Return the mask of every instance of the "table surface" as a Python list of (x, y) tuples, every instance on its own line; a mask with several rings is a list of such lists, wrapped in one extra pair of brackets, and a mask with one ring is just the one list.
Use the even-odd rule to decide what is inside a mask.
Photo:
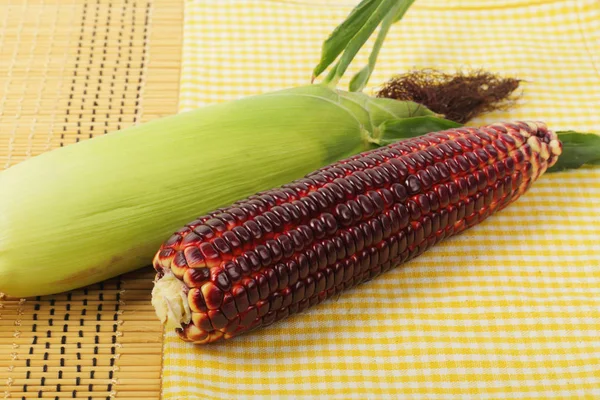
[[(178, 100), (184, 3), (180, 0), (52, 0), (0, 0), (0, 170), (40, 153), (178, 111)], [(162, 331), (151, 306), (152, 269), (148, 268), (93, 286), (65, 294), (27, 299), (0, 298), (0, 398), (93, 398), (152, 399), (160, 397)]]
[[(598, 393), (598, 289), (600, 260), (598, 256), (600, 172), (591, 170), (545, 176), (524, 199), (465, 236), (437, 247), (406, 268), (398, 268), (366, 286), (309, 313), (224, 345), (193, 348), (184, 344), (171, 332), (164, 336), (150, 304), (153, 270), (149, 268), (80, 290), (32, 299), (0, 298), (0, 398), (88, 398), (158, 399), (162, 388), (164, 398), (236, 398), (241, 392), (253, 399), (283, 393), (316, 397), (359, 398), (366, 395), (393, 396), (407, 392), (427, 398), (568, 396)], [(317, 45), (345, 15), (352, 0), (188, 0), (184, 22), (183, 0), (0, 0), (0, 170), (37, 154), (152, 119), (209, 103), (307, 83), (319, 51)], [(510, 119), (542, 119), (556, 130), (569, 129), (597, 132), (600, 125), (598, 66), (599, 8), (594, 0), (460, 0), (453, 3), (422, 0), (389, 36), (371, 81), (375, 84), (400, 71), (422, 66), (449, 69), (458, 66), (479, 66), (524, 77), (525, 98), (517, 109), (487, 115), (476, 123)], [(288, 363), (284, 374), (273, 366)], [(358, 67), (366, 62), (365, 54), (358, 58)]]

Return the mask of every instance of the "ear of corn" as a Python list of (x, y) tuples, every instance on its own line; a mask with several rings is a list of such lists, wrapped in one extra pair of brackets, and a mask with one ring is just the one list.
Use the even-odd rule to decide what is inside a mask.
[(201, 344), (228, 339), (303, 311), (338, 293), (371, 279), (419, 255), (441, 241), (475, 225), (515, 201), (550, 167), (555, 164), (563, 148), (557, 136), (542, 123), (518, 122), (492, 125), (480, 128), (454, 128), (402, 141), (344, 159), (277, 188), (261, 192), (190, 222), (165, 241), (153, 260), (157, 272), (152, 302), (161, 321), (170, 328), (175, 328), (183, 340)]
[(373, 99), (363, 94), (347, 94), (317, 84), (305, 87), (241, 99), (158, 120), (42, 154), (0, 173), (0, 292), (22, 297), (57, 293), (100, 281), (149, 264), (163, 239), (180, 226), (199, 215), (269, 187), (282, 184), (344, 157), (368, 149), (378, 125), (388, 120), (414, 115), (432, 115), (430, 111), (411, 103), (402, 103), (387, 99)]

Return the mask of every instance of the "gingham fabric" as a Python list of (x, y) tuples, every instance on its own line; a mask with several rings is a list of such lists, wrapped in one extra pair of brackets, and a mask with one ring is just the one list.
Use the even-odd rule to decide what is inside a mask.
[[(522, 199), (484, 223), (432, 249), (415, 260), (306, 313), (222, 344), (193, 347), (167, 332), (164, 348), (163, 393), (165, 399), (310, 398), (346, 399), (413, 398), (600, 398), (600, 169), (545, 175)], [(569, 129), (600, 133), (600, 3), (596, 0), (557, 1), (481, 0), (442, 1), (418, 0), (400, 23), (394, 26), (384, 47), (370, 90), (394, 74), (414, 68), (429, 67), (452, 71), (458, 68), (483, 68), (524, 79), (524, 96), (517, 109), (489, 114), (472, 125), (512, 119), (544, 120), (554, 130)], [(184, 54), (180, 110), (308, 83), (323, 40), (357, 2), (348, 0), (293, 1), (197, 0), (186, 3)], [(362, 66), (368, 53), (363, 52), (347, 76)]]

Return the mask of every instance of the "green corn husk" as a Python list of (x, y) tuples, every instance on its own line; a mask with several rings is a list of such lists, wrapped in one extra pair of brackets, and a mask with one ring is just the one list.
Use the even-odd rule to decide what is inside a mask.
[(311, 85), (215, 105), (158, 120), (55, 150), (30, 159), (0, 173), (0, 291), (12, 296), (27, 297), (61, 292), (87, 285), (148, 265), (161, 242), (183, 224), (205, 213), (262, 190), (288, 182), (334, 161), (369, 148), (376, 139), (379, 124), (405, 117), (434, 114), (427, 109), (412, 103), (372, 98), (360, 93), (347, 93), (319, 85)]
[[(327, 164), (378, 145), (386, 123), (408, 117), (433, 116), (431, 111), (414, 103), (372, 98), (364, 94), (337, 90), (335, 84), (373, 31), (383, 20), (397, 22), (413, 0), (401, 0), (402, 6), (395, 6), (392, 0), (363, 0), (325, 41), (316, 77), (339, 57), (339, 62), (332, 69), (334, 77), (321, 83), (237, 100), (158, 120), (42, 154), (0, 173), (0, 292), (22, 297), (56, 293), (88, 285), (150, 264), (156, 248), (175, 230), (191, 219), (262, 190), (293, 180)], [(366, 84), (368, 77), (360, 82)]]

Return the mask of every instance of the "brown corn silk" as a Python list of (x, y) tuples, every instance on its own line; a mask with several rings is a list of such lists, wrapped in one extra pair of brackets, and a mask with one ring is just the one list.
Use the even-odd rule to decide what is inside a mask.
[(377, 92), (376, 97), (393, 99), (403, 101), (412, 101), (423, 105), (434, 112), (442, 115), (447, 119), (463, 124), (485, 113), (500, 110), (506, 110), (515, 105), (521, 94), (513, 95), (520, 84), (521, 80), (509, 77), (503, 77), (484, 70), (477, 70), (465, 72), (447, 73), (431, 69), (411, 71), (397, 76), (384, 83), (383, 87)]
[(477, 224), (517, 199), (557, 160), (562, 148), (556, 134), (539, 122), (497, 123), (479, 128), (461, 128), (431, 133), (365, 152), (325, 167), (284, 186), (257, 194), (191, 222), (166, 241), (156, 255), (154, 262), (157, 281), (170, 272), (182, 281), (192, 314), (190, 321), (176, 330), (183, 340), (201, 344), (230, 338), (301, 312), (349, 288), (371, 279), (419, 255), (441, 241)]

